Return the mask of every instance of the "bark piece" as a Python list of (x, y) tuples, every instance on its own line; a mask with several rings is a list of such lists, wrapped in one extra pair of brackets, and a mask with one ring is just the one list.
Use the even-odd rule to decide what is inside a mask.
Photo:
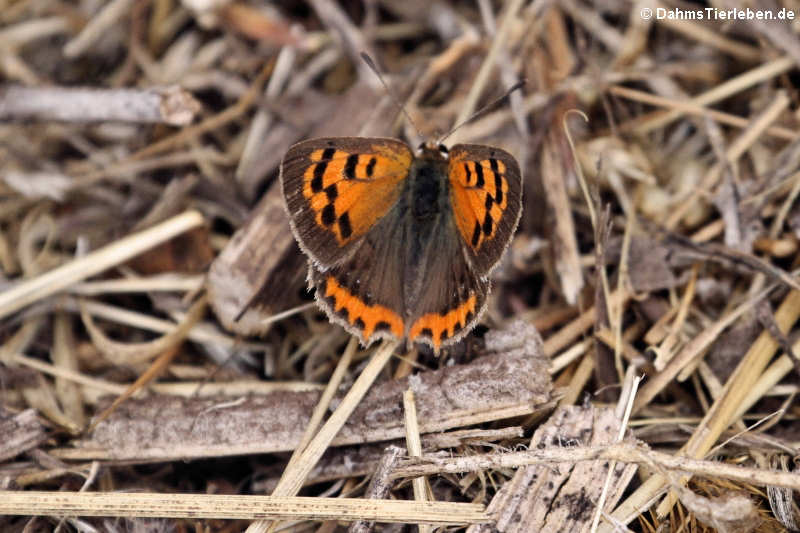
[(574, 220), (565, 183), (572, 164), (567, 158), (569, 150), (565, 149), (566, 140), (556, 129), (545, 137), (541, 155), (541, 174), (546, 200), (553, 216), (552, 234), (550, 238), (553, 249), (555, 265), (564, 297), (568, 303), (574, 304), (584, 284), (583, 274), (581, 268)]
[[(90, 438), (75, 443), (78, 449), (62, 449), (57, 454), (63, 458), (100, 459), (133, 461), (168, 460), (287, 451), (292, 450), (300, 438), (319, 396), (319, 391), (301, 392), (282, 391), (262, 396), (249, 396), (233, 401), (229, 398), (172, 398), (160, 396), (144, 399), (131, 399), (106, 420), (98, 424)], [(548, 371), (549, 360), (542, 355), (540, 337), (532, 326), (516, 323), (507, 330), (486, 333), (487, 354), (468, 364), (452, 366), (374, 385), (334, 441), (333, 445), (340, 445), (384, 441), (403, 437), (402, 392), (411, 386), (417, 398), (421, 432), (427, 433), (529, 414), (552, 407), (552, 385)]]
[[(644, 235), (636, 235), (631, 238), (628, 256), (628, 272), (633, 289), (638, 293), (647, 293), (676, 287), (683, 282), (672, 271), (676, 266), (671, 257), (671, 249), (658, 240), (652, 239)], [(622, 244), (622, 237), (612, 237), (610, 240), (605, 265), (618, 264), (620, 260)]]
[[(592, 518), (606, 478), (609, 464), (606, 460), (571, 464), (565, 463), (531, 466), (519, 469), (495, 496), (486, 510), (497, 518), (496, 525), (479, 525), (470, 527), (467, 533), (488, 533), (498, 531), (502, 533), (524, 533), (534, 531), (552, 531), (589, 532)], [(547, 423), (536, 430), (530, 448), (541, 448), (549, 446), (602, 445), (614, 442), (619, 430), (619, 423), (612, 409), (597, 409), (593, 407), (566, 406), (556, 411)], [(636, 465), (617, 464), (612, 479), (612, 485), (606, 500), (606, 509), (611, 512), (637, 469)]]
[[(263, 320), (269, 316), (299, 303), (299, 295), (305, 285), (307, 263), (294, 240), (284, 208), (280, 184), (276, 180), (261, 200), (243, 227), (236, 232), (230, 241), (210, 267), (207, 283), (211, 306), (219, 319), (227, 329), (242, 335), (262, 334), (269, 329), (269, 325), (262, 325)], [(237, 321), (236, 318), (246, 307), (247, 309)]]
[(669, 260), (670, 250), (659, 243), (643, 237), (633, 237), (631, 241), (630, 254), (628, 260), (628, 267), (631, 283), (635, 291), (647, 293), (675, 287), (679, 283), (670, 266)]
[(0, 408), (0, 434), (4, 436), (0, 440), (0, 463), (8, 460), (22, 453), (38, 447), (47, 437), (46, 428), (39, 422), (35, 409), (28, 409), (12, 416), (9, 412), (4, 409)]

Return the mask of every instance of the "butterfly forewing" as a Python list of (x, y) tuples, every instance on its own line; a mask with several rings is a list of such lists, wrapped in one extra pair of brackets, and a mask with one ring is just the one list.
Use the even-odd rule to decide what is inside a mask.
[(353, 251), (353, 245), (374, 226), (379, 219), (385, 215), (398, 199), (403, 181), (407, 176), (413, 156), (406, 144), (393, 139), (375, 138), (344, 137), (313, 139), (296, 144), (289, 149), (281, 164), (281, 181), (291, 223), (301, 246), (317, 265), (324, 270), (348, 256)]
[(477, 273), (482, 276), (487, 275), (499, 260), (514, 233), (521, 213), (521, 176), (518, 164), (513, 156), (503, 150), (486, 146), (459, 144), (450, 149), (449, 164), (450, 196), (456, 225), (465, 248)]

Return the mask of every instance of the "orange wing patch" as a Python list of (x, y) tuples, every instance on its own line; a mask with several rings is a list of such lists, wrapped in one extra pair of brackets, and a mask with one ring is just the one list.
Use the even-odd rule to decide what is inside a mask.
[(458, 228), (465, 242), (477, 253), (485, 241), (494, 238), (500, 220), (508, 204), (509, 185), (505, 176), (506, 166), (502, 160), (492, 158), (476, 161), (452, 158), (449, 167), (449, 178), (451, 182), (451, 199)]
[(365, 233), (393, 206), (400, 194), (399, 182), (407, 176), (411, 161), (411, 154), (398, 151), (386, 145), (375, 144), (365, 146), (364, 153), (353, 153), (331, 147), (316, 149), (308, 156), (312, 163), (307, 167), (303, 175), (303, 194), (315, 215), (315, 220), (318, 225), (332, 231), (342, 246)]
[(409, 340), (413, 341), (421, 337), (430, 337), (434, 349), (437, 353), (443, 341), (454, 336), (467, 325), (475, 314), (477, 302), (476, 294), (471, 294), (467, 300), (456, 308), (444, 313), (427, 313), (414, 322), (409, 333)]
[[(400, 316), (388, 308), (377, 304), (369, 304), (338, 283), (334, 276), (328, 275), (325, 279), (325, 284), (323, 296), (330, 304), (334, 312), (346, 320), (350, 325), (358, 330), (364, 342), (368, 342), (371, 335), (376, 332), (383, 331), (389, 331), (396, 337), (400, 338), (403, 336), (404, 324)], [(323, 289), (318, 287), (318, 291)]]

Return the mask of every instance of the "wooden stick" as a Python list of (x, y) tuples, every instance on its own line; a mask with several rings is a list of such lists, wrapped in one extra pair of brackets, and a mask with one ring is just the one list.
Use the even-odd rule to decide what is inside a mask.
[[(380, 372), (388, 362), (398, 344), (398, 341), (384, 341), (354, 383), (339, 405), (296, 461), (284, 473), (273, 491), (273, 496), (283, 496), (296, 495), (302, 486), (303, 482), (311, 471), (368, 390)], [(246, 533), (265, 533), (271, 525), (265, 521), (259, 521), (251, 524)]]
[(379, 373), (390, 359), (398, 342), (386, 342), (378, 349), (334, 412), (308, 446), (296, 463), (298, 467), (297, 472), (281, 480), (272, 493), (277, 495), (291, 493), (296, 494), (300, 489), (305, 478), (363, 397)]
[[(543, 348), (544, 352), (548, 357), (552, 357), (562, 349), (566, 347), (594, 324), (595, 318), (595, 307), (592, 306), (566, 325), (545, 340)], [(621, 293), (618, 291), (613, 291), (608, 299), (609, 306), (623, 306), (631, 296), (627, 291)]]
[[(96, 301), (84, 301), (81, 306), (94, 317), (158, 333), (166, 333), (174, 329), (176, 323), (170, 320), (165, 320), (146, 314), (137, 312)], [(188, 334), (188, 339), (194, 342), (216, 344), (224, 347), (264, 352), (267, 348), (267, 344), (249, 341), (244, 341), (201, 323), (195, 326)]]
[(78, 123), (113, 121), (136, 123), (162, 123), (178, 126), (190, 124), (201, 109), (201, 105), (191, 94), (180, 87), (175, 85), (167, 87), (139, 89), (110, 89), (90, 88), (10, 86), (0, 91), (0, 119), (36, 119), (44, 121), (80, 122)]
[(79, 283), (69, 288), (69, 293), (87, 296), (100, 294), (161, 291), (176, 292), (192, 292), (200, 289), (205, 279), (204, 275), (181, 275), (163, 274), (154, 276), (120, 279), (113, 279)]
[[(747, 71), (716, 86), (712, 89), (691, 99), (689, 103), (696, 105), (708, 105), (733, 95), (767, 79), (777, 76), (795, 68), (796, 64), (793, 58), (785, 56)], [(636, 133), (642, 135), (661, 128), (682, 117), (686, 112), (681, 109), (675, 109), (667, 112), (659, 113), (657, 117), (642, 124), (635, 128)]]
[(517, 14), (523, 3), (521, 0), (512, 0), (506, 3), (506, 9), (500, 26), (493, 40), (490, 48), (478, 72), (467, 96), (461, 107), (460, 113), (454, 123), (455, 127), (466, 121), (472, 115), (481, 93), (490, 77), (494, 66), (501, 51), (510, 32), (511, 25), (517, 18)]
[(70, 22), (68, 16), (65, 14), (61, 16), (43, 17), (31, 20), (26, 20), (12, 24), (7, 23), (0, 31), (0, 41), (3, 45), (5, 49), (5, 53), (9, 53), (13, 50), (33, 41), (63, 34), (70, 31)]
[[(762, 58), (762, 53), (759, 48), (731, 39), (725, 37), (720, 33), (714, 31), (708, 26), (696, 21), (690, 20), (674, 20), (667, 17), (655, 17), (657, 22), (673, 30), (699, 42), (715, 48), (722, 52), (730, 55), (741, 61), (755, 62)], [(656, 2), (654, 7), (663, 7), (666, 5), (661, 2)]]
[(0, 293), (0, 319), (39, 300), (60, 292), (75, 283), (86, 279), (111, 267), (125, 262), (133, 257), (178, 235), (203, 224), (203, 216), (198, 212), (193, 210), (185, 212), (148, 229), (121, 239), (83, 257), (76, 259)]
[(78, 35), (66, 43), (63, 49), (63, 53), (66, 58), (73, 59), (80, 56), (90, 49), (95, 42), (99, 39), (134, 6), (134, 0), (113, 0), (102, 7), (98, 13), (86, 24)]
[[(611, 94), (632, 100), (656, 106), (679, 110), (689, 115), (702, 116), (708, 116), (719, 123), (740, 128), (746, 127), (750, 121), (746, 118), (723, 112), (688, 101), (672, 99), (622, 86), (613, 86), (608, 89)], [(770, 126), (763, 132), (777, 138), (789, 141), (795, 140), (799, 135), (796, 131), (779, 126)]]
[(788, 472), (758, 468), (746, 467), (709, 460), (701, 460), (667, 454), (628, 443), (619, 443), (606, 446), (581, 446), (557, 447), (509, 453), (494, 453), (456, 457), (424, 456), (418, 459), (408, 459), (405, 464), (400, 464), (390, 477), (394, 479), (442, 474), (452, 474), (523, 467), (529, 465), (563, 463), (571, 464), (581, 461), (605, 460), (639, 464), (651, 466), (656, 465), (666, 470), (681, 472), (687, 472), (712, 478), (720, 478), (760, 486), (772, 485), (800, 490), (800, 473)]
[(289, 460), (283, 475), (285, 476), (297, 461), (313, 438), (339, 387), (352, 360), (358, 345), (358, 339), (352, 336), (325, 388), (314, 410), (304, 433), (298, 445)]
[[(407, 389), (403, 395), (403, 401), (405, 417), (406, 440), (406, 444), (409, 456), (414, 457), (418, 457), (422, 455), (422, 448), (413, 389)], [(421, 476), (412, 479), (412, 484), (415, 501), (421, 502), (428, 501), (426, 487), (427, 483), (426, 478)], [(419, 533), (430, 533), (430, 527), (426, 525), (419, 525)]]
[(427, 523), (435, 525), (485, 523), (490, 520), (481, 504), (401, 501), (397, 500), (367, 500), (348, 498), (286, 497), (231, 495), (94, 492), (3, 491), (0, 501), (0, 515), (146, 517), (239, 519), (266, 518), (270, 519), (343, 520), (364, 520), (401, 523)]
[(746, 312), (750, 310), (772, 291), (772, 286), (740, 304), (724, 316), (711, 324), (686, 343), (664, 368), (656, 374), (649, 377), (648, 381), (640, 390), (634, 405), (634, 414), (649, 404), (650, 401), (674, 380), (678, 373), (689, 365), (698, 357), (721, 335), (723, 331), (736, 321)]
[[(385, 450), (373, 474), (369, 485), (365, 493), (365, 498), (370, 499), (384, 499), (388, 494), (392, 486), (389, 477), (400, 457), (406, 450), (394, 445), (389, 445)], [(372, 523), (361, 520), (351, 524), (348, 533), (369, 533), (372, 529)]]

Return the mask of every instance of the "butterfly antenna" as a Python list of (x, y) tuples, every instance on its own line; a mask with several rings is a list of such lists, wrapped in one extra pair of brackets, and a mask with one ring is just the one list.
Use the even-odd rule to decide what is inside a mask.
[(527, 83), (524, 79), (518, 81), (503, 94), (503, 95), (492, 102), (486, 105), (477, 111), (464, 121), (454, 127), (446, 134), (442, 137), (438, 139), (436, 144), (440, 144), (447, 138), (460, 128), (486, 113), (490, 110), (496, 107), (505, 101), (513, 92), (522, 88)]
[(393, 101), (409, 122), (413, 126), (420, 138), (424, 138), (424, 136), (407, 111), (404, 105), (397, 96), (390, 88), (384, 79), (379, 69), (371, 57), (366, 52), (361, 52), (361, 57), (367, 65), (375, 74)]

